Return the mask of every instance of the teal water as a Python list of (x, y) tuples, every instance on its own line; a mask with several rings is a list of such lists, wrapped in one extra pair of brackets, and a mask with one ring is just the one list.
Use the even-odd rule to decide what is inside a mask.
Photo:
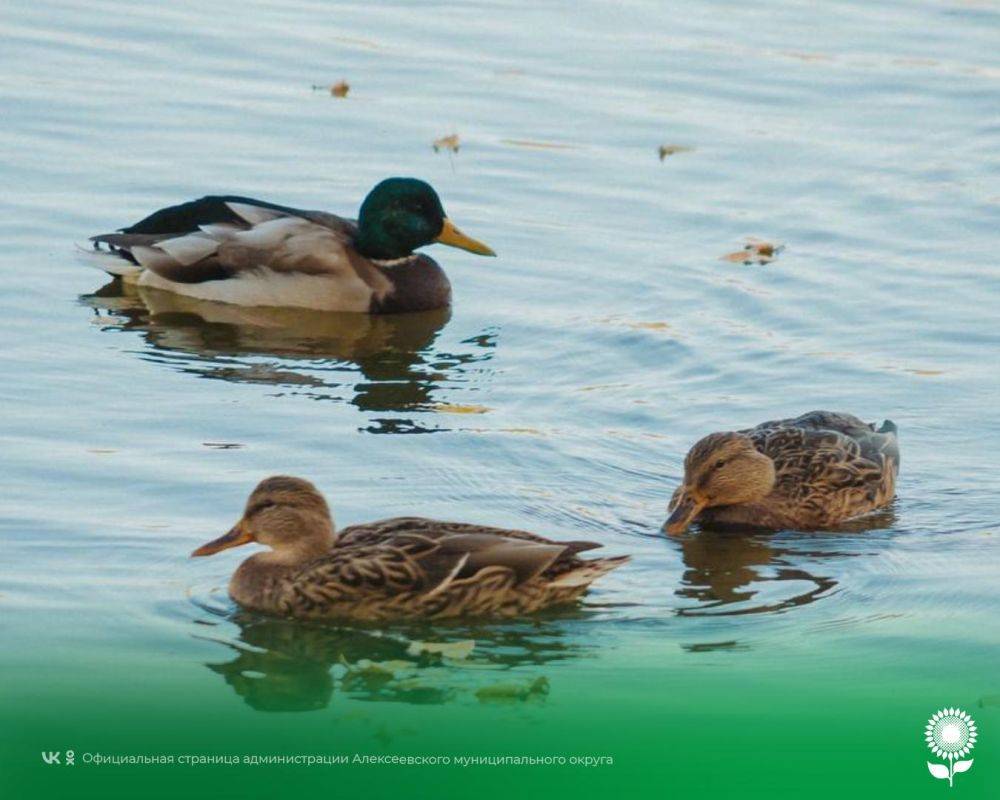
[[(327, 794), (482, 796), (589, 796), (612, 791), (641, 796), (933, 796), (950, 790), (928, 774), (923, 724), (940, 707), (962, 706), (980, 725), (973, 768), (954, 780), (963, 797), (993, 797), (1000, 777), (998, 412), (1000, 7), (995, 2), (741, 3), (477, 4), (173, 3), (8, 3), (0, 14), (2, 253), (0, 264), (2, 495), (0, 502), (0, 787), (11, 796), (262, 796), (289, 785)], [(240, 615), (224, 593), (241, 552), (191, 562), (186, 554), (233, 524), (253, 483), (274, 471), (305, 475), (326, 491), (340, 525), (411, 512), (595, 539), (634, 562), (604, 579), (578, 609), (517, 623), (341, 631)], [(396, 173), (429, 179), (457, 224), (498, 251), (496, 261), (433, 247), (455, 286), (452, 313), (393, 319), (287, 317), (181, 305), (159, 295), (124, 295), (74, 259), (73, 244), (177, 200), (225, 191), (350, 215), (375, 181)], [(898, 423), (904, 460), (897, 503), (865, 527), (820, 534), (659, 536), (687, 446), (703, 434), (820, 407)], [(330, 754), (566, 757), (567, 765), (188, 765), (181, 756)], [(753, 236), (785, 247), (765, 265), (724, 260)], [(465, 660), (413, 654), (419, 643), (475, 642)], [(174, 765), (84, 763), (93, 754), (174, 756)], [(39, 753), (73, 749), (75, 765), (45, 765)], [(343, 100), (311, 87), (345, 79), (352, 88)], [(433, 151), (432, 141), (457, 132), (459, 152)], [(610, 757), (598, 767), (567, 763), (573, 756)], [(659, 158), (659, 146), (690, 148)]]

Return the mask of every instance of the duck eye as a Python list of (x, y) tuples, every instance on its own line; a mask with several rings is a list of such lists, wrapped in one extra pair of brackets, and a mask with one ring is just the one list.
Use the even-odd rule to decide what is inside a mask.
[(714, 465), (716, 469), (720, 468), (725, 465), (726, 461), (725, 459), (720, 459), (716, 461), (715, 465)]
[(276, 506), (276, 502), (267, 500), (269, 501), (262, 501), (256, 504), (249, 509), (247, 516), (252, 516), (268, 508)]

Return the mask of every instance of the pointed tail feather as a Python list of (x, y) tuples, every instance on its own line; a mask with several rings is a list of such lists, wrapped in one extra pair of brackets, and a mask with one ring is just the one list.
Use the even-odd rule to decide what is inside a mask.
[(631, 560), (629, 555), (583, 561), (579, 567), (563, 574), (551, 581), (550, 586), (569, 587), (577, 586), (582, 587), (588, 586), (594, 581)]
[(76, 254), (81, 263), (119, 277), (137, 276), (141, 271), (141, 267), (130, 261), (118, 251), (90, 248), (76, 245)]

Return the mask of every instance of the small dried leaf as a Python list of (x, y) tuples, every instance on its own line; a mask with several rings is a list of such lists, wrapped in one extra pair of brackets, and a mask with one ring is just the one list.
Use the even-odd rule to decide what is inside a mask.
[(457, 133), (454, 133), (435, 140), (432, 144), (434, 151), (437, 152), (443, 149), (457, 153), (460, 145), (460, 140)]
[(724, 255), (720, 259), (736, 263), (763, 265), (772, 262), (784, 248), (784, 244), (778, 244), (752, 238), (748, 238), (742, 250), (737, 251)]
[(690, 152), (695, 149), (692, 147), (677, 145), (660, 145), (658, 149), (659, 158), (660, 162), (664, 160), (669, 156), (679, 153)]
[(343, 98), (347, 96), (351, 86), (345, 81), (341, 80), (334, 84), (330, 88), (330, 94), (334, 97)]

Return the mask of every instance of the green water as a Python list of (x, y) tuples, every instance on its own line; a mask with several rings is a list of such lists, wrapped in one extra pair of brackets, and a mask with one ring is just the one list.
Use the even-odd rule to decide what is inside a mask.
[[(989, 0), (902, 3), (704, 3), (457, 4), (169, 4), (11, 2), (0, 13), (0, 173), (6, 189), (0, 221), (0, 438), (0, 796), (5, 798), (362, 796), (383, 797), (995, 797), (1000, 776), (998, 374), (1000, 8)], [(191, 561), (191, 549), (229, 529), (254, 483), (275, 471), (309, 476), (329, 497), (340, 525), (408, 513), (531, 529), (557, 537), (594, 539), (633, 562), (600, 581), (579, 608), (516, 623), (345, 630), (264, 619), (238, 612), (224, 592), (242, 551)], [(433, 247), (455, 286), (452, 312), (390, 319), (266, 314), (124, 293), (75, 261), (72, 243), (188, 197), (224, 191), (350, 215), (375, 181), (396, 173), (429, 179), (457, 224), (499, 251), (495, 261)], [(900, 425), (903, 468), (893, 508), (853, 528), (822, 534), (658, 534), (688, 446), (706, 432), (737, 427), (826, 407)], [(946, 706), (968, 710), (980, 729), (972, 768), (948, 784), (928, 774), (925, 721)], [(786, 245), (766, 266), (723, 260), (749, 236)], [(418, 653), (423, 644), (473, 642), (465, 659)], [(310, 88), (343, 79), (352, 85), (344, 100)], [(431, 141), (457, 132), (459, 152), (433, 152)], [(390, 764), (392, 757), (450, 759), (448, 764)], [(660, 145), (687, 147), (660, 161)]]

